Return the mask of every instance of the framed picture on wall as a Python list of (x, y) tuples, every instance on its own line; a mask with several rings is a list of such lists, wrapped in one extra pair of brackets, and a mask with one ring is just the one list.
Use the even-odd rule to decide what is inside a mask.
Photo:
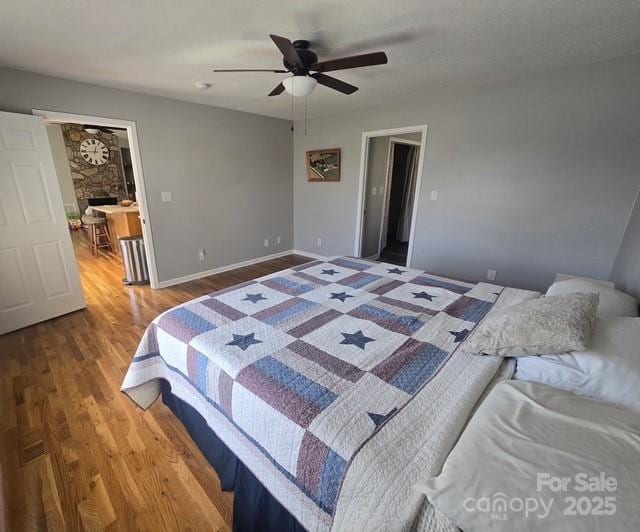
[(332, 148), (330, 149), (314, 150), (306, 152), (306, 162), (308, 182), (335, 182), (340, 181), (341, 148)]

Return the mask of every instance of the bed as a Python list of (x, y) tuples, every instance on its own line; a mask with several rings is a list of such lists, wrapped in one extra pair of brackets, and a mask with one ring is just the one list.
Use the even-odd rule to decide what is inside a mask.
[(502, 359), (468, 354), (458, 349), (477, 324), (495, 310), (537, 297), (539, 293), (483, 283), (467, 283), (430, 275), (422, 271), (347, 257), (339, 257), (305, 264), (189, 301), (158, 316), (147, 328), (121, 388), (143, 409), (161, 397), (182, 421), (219, 474), (224, 488), (235, 490), (234, 525), (235, 530), (384, 530), (435, 529), (442, 525), (414, 487), (419, 478), (437, 473), (484, 392), (500, 372)]

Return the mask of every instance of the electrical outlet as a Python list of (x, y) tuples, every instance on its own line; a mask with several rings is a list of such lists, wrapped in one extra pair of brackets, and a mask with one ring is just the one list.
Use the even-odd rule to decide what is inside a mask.
[(490, 269), (487, 272), (487, 280), (489, 280), (494, 281), (496, 278), (496, 274), (497, 274), (496, 270)]
[(281, 240), (282, 241), (280, 236), (277, 236), (276, 238), (276, 242), (277, 244), (281, 244)]
[(264, 239), (264, 247), (269, 247), (269, 241), (268, 239)]
[(204, 249), (199, 249), (198, 253), (198, 257), (200, 261), (205, 261), (206, 255), (206, 253)]
[(431, 196), (430, 196), (432, 201), (436, 201), (438, 198), (438, 191), (434, 190), (432, 191), (431, 192)]
[(322, 238), (317, 238), (317, 247), (321, 248), (322, 246)]

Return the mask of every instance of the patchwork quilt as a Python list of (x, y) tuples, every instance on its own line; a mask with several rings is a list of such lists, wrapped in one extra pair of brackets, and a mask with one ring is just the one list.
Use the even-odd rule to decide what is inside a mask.
[(416, 270), (344, 256), (305, 264), (192, 300), (160, 315), (148, 326), (121, 388), (144, 409), (153, 404), (160, 392), (159, 378), (169, 381), (174, 394), (196, 408), (212, 429), (292, 515), (308, 530), (401, 530), (409, 527), (422, 500), (412, 488), (419, 475), (437, 473), (480, 395), (499, 368), (498, 358), (472, 355), (456, 350), (468, 335), (491, 310), (538, 296), (534, 293), (485, 283), (471, 284), (434, 276)]

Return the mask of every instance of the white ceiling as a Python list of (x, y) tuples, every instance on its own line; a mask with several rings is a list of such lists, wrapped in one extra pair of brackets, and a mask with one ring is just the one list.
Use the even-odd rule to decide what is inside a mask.
[[(570, 65), (590, 63), (640, 52), (640, 0), (353, 0), (349, 1), (259, 0), (4, 0), (0, 1), (0, 65), (109, 86), (289, 119), (292, 99), (285, 95), (267, 98), (267, 94), (284, 76), (271, 73), (213, 74), (211, 68), (281, 68), (281, 56), (268, 37), (268, 33), (309, 40), (321, 59), (381, 50), (388, 52), (389, 64), (332, 74), (361, 88), (349, 97), (319, 86), (308, 99), (310, 116), (318, 116), (400, 100), (435, 87), (457, 83), (483, 83)], [(193, 87), (196, 80), (212, 83), (212, 89), (202, 93)], [(296, 113), (299, 119), (302, 107), (298, 101)]]

